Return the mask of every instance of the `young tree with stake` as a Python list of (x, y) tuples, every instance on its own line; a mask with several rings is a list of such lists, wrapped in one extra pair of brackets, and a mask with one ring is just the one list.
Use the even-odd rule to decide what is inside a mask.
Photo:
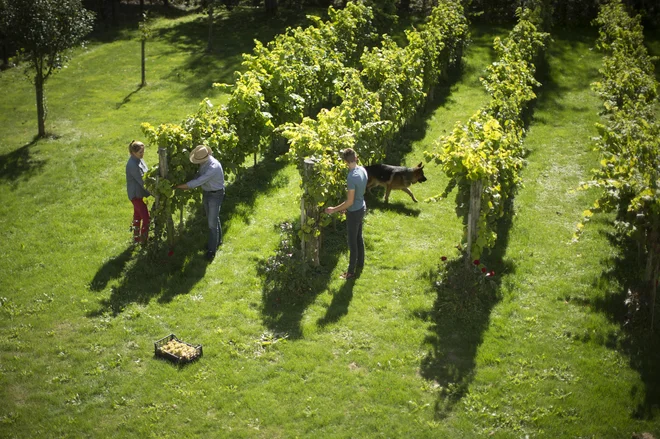
[(151, 36), (152, 31), (150, 19), (147, 12), (143, 12), (143, 19), (140, 23), (139, 26), (141, 45), (141, 82), (140, 87), (146, 86), (146, 42)]
[(68, 58), (68, 50), (78, 44), (82, 43), (83, 39), (92, 29), (94, 14), (84, 8), (80, 0), (0, 0), (0, 10), (4, 11), (0, 16), (0, 30), (14, 46), (20, 48), (27, 61), (26, 71), (35, 84), (38, 122), (38, 137), (45, 137), (45, 121), (47, 113), (44, 95), (44, 85), (50, 75), (63, 67)]

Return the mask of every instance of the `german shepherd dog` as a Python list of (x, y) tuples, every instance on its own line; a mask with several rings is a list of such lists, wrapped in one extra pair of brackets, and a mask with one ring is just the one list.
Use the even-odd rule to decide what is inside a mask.
[(386, 188), (385, 199), (385, 203), (388, 203), (390, 193), (392, 189), (399, 189), (405, 192), (411, 197), (414, 202), (419, 202), (408, 187), (412, 184), (427, 181), (423, 171), (423, 163), (419, 163), (418, 166), (411, 168), (403, 166), (395, 166), (384, 164), (380, 164), (365, 166), (368, 176), (367, 189), (371, 190), (374, 186), (382, 186)]

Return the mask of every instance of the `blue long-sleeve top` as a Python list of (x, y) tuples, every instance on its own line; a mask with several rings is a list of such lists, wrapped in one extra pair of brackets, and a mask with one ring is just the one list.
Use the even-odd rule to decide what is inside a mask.
[(210, 155), (208, 160), (200, 166), (199, 172), (196, 178), (186, 183), (190, 189), (201, 186), (204, 191), (216, 191), (225, 188), (224, 179), (224, 174), (223, 169), (219, 161)]
[(143, 198), (151, 195), (144, 186), (143, 175), (149, 170), (144, 160), (131, 156), (130, 157), (126, 165), (126, 173), (127, 193), (129, 200), (136, 198)]

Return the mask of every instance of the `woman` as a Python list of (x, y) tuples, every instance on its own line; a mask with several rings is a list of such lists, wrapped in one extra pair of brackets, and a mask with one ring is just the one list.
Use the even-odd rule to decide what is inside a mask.
[(150, 218), (148, 210), (143, 198), (151, 195), (144, 187), (143, 175), (149, 169), (143, 159), (145, 147), (143, 143), (139, 141), (133, 140), (129, 145), (129, 151), (130, 155), (126, 167), (126, 177), (128, 198), (132, 202), (134, 209), (132, 228), (133, 230), (134, 242), (145, 244), (147, 241), (150, 222)]

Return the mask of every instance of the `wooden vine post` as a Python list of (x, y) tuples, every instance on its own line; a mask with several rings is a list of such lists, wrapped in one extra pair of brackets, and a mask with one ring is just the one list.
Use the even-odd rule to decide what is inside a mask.
[[(159, 177), (165, 179), (167, 178), (168, 173), (168, 169), (167, 152), (166, 148), (159, 147), (158, 151), (159, 159)], [(167, 220), (167, 225), (166, 223), (167, 231), (167, 240), (170, 248), (172, 248), (174, 243), (173, 241), (174, 237), (174, 227), (172, 217), (169, 208), (165, 208), (165, 213)], [(159, 194), (157, 194), (155, 200), (154, 209), (157, 209), (160, 201), (159, 198)], [(156, 224), (157, 229), (158, 228), (162, 227), (162, 224)]]
[[(319, 266), (320, 264), (319, 256), (320, 250), (320, 237), (309, 236), (302, 232), (301, 247), (303, 261), (308, 262), (315, 266)], [(301, 227), (304, 227), (309, 217), (318, 220), (319, 216), (318, 206), (314, 203), (306, 202), (306, 196), (307, 192), (305, 189), (305, 192), (301, 198)], [(314, 161), (310, 159), (304, 159), (304, 180), (307, 180), (313, 171), (314, 165)]]
[(469, 266), (472, 262), (472, 247), (474, 240), (476, 240), (478, 229), (478, 221), (480, 216), (481, 198), (483, 187), (483, 182), (481, 180), (471, 182), (470, 191), (470, 197), (467, 230), (467, 250), (466, 265)]

